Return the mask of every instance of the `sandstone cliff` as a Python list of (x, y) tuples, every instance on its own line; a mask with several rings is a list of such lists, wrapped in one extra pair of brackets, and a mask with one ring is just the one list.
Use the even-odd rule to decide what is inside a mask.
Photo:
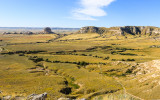
[(89, 27), (83, 27), (78, 31), (81, 33), (98, 33), (99, 28), (97, 27), (91, 26), (87, 26)]
[(89, 26), (87, 27), (83, 27), (77, 32), (80, 33), (92, 33), (105, 34), (120, 35), (128, 35), (126, 34), (133, 35), (149, 35), (147, 36), (154, 35), (159, 35), (160, 33), (160, 28), (156, 27), (148, 26), (132, 26), (116, 27), (109, 27), (111, 28), (99, 27)]

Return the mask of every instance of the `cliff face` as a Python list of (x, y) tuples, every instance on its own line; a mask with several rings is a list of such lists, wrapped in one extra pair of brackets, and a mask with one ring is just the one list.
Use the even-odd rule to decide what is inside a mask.
[(144, 26), (124, 26), (126, 27), (121, 27), (122, 33), (123, 35), (123, 33), (127, 33), (133, 35), (153, 35), (160, 34), (160, 28), (156, 27)]
[(98, 33), (99, 28), (97, 27), (91, 26), (87, 26), (89, 27), (82, 27), (79, 32), (82, 33)]
[(90, 26), (88, 27), (82, 27), (79, 31), (78, 33), (92, 33), (105, 34), (103, 33), (107, 34), (108, 33), (116, 35), (128, 35), (126, 34), (135, 35), (150, 35), (148, 36), (153, 35), (159, 35), (160, 33), (160, 28), (156, 27), (144, 26), (131, 26), (117, 27), (113, 27), (109, 28), (99, 27)]

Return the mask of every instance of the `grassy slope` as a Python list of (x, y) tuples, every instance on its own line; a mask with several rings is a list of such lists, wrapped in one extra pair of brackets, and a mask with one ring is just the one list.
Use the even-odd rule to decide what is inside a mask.
[(62, 87), (65, 87), (64, 82), (65, 81), (62, 77), (56, 76), (44, 76), (44, 73), (40, 72), (36, 73), (30, 73), (27, 69), (34, 67), (35, 67), (35, 64), (31, 61), (30, 61), (25, 57), (19, 57), (18, 55), (8, 56), (7, 54), (7, 56), (0, 58), (0, 65), (1, 63), (0, 72), (0, 90), (4, 92), (3, 93), (2, 95), (23, 95), (25, 96), (34, 93), (42, 93), (47, 91), (50, 95), (50, 96), (55, 95), (59, 96), (61, 95), (63, 95), (58, 92)]

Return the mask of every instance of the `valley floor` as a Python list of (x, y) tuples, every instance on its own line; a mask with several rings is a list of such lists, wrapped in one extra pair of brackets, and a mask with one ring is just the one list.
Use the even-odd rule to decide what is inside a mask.
[(76, 99), (80, 99), (84, 98), (88, 100), (152, 100), (160, 99), (160, 66), (160, 42), (158, 37), (156, 38), (147, 36), (137, 37), (131, 37), (126, 38), (120, 37), (118, 38), (113, 36), (107, 38), (95, 33), (90, 33), (86, 34), (69, 34), (66, 36), (55, 35), (51, 34), (46, 35), (42, 34), (36, 35), (0, 35), (0, 97), (11, 96), (11, 98), (16, 98), (21, 97), (25, 99), (29, 95), (34, 93), (37, 94), (41, 94), (47, 91), (47, 100), (57, 100), (62, 97), (67, 98)]

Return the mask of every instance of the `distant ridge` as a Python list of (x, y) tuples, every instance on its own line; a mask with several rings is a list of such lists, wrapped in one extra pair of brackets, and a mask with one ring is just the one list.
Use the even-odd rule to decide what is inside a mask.
[[(37, 30), (43, 30), (45, 28), (43, 27), (0, 27), (0, 30), (9, 30), (7, 29), (12, 30), (13, 29), (14, 30), (19, 29), (32, 30), (36, 29)], [(61, 27), (63, 28), (59, 27), (51, 27), (52, 30), (79, 30), (81, 28), (65, 28)]]
[(85, 33), (97, 33), (103, 35), (117, 36), (115, 35), (123, 36), (130, 35), (134, 36), (137, 35), (141, 36), (142, 35), (146, 35), (151, 36), (160, 35), (160, 29), (159, 27), (149, 26), (131, 26), (115, 27), (111, 27), (109, 28), (103, 27), (87, 26), (88, 27), (83, 27), (77, 32), (82, 34)]

